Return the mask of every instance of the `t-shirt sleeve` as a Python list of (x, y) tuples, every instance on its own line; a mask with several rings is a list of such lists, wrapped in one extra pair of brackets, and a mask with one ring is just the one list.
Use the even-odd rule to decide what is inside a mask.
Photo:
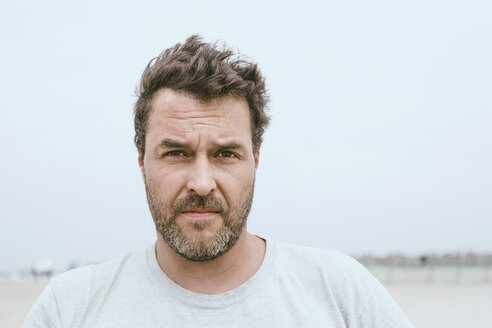
[(364, 306), (359, 315), (358, 322), (358, 327), (365, 328), (413, 328), (413, 326), (395, 301), (382, 285), (381, 286), (378, 281), (373, 292)]
[(54, 328), (63, 327), (57, 302), (53, 289), (49, 284), (41, 294), (35, 302), (27, 316), (22, 327), (25, 328), (30, 328), (47, 327)]

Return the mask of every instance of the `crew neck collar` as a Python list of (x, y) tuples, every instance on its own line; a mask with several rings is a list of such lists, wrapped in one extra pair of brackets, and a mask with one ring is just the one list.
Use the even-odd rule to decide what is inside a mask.
[(261, 237), (265, 241), (266, 245), (265, 255), (262, 262), (258, 270), (252, 277), (242, 284), (235, 288), (226, 292), (218, 294), (207, 294), (197, 293), (184, 288), (172, 281), (161, 269), (157, 261), (155, 250), (155, 242), (151, 244), (147, 247), (146, 256), (147, 265), (153, 278), (164, 292), (172, 294), (175, 298), (186, 304), (202, 308), (216, 308), (230, 305), (243, 299), (254, 293), (265, 280), (273, 264), (275, 249), (275, 244), (271, 241)]

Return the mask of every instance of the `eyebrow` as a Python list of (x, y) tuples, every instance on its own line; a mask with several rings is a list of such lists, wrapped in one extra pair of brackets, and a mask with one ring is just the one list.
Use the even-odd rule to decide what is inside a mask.
[(223, 145), (219, 145), (220, 149), (222, 150), (226, 149), (228, 150), (243, 149), (244, 147), (240, 144), (232, 142), (233, 143), (228, 143)]
[[(189, 144), (184, 143), (168, 138), (166, 138), (161, 141), (158, 145), (158, 147), (163, 148), (190, 148)], [(230, 142), (222, 145), (217, 143), (213, 143), (221, 150), (235, 150), (240, 149), (238, 150), (244, 149), (244, 146), (238, 143), (234, 142)]]
[(167, 138), (163, 140), (158, 144), (158, 147), (173, 148), (187, 148), (189, 147), (185, 144), (179, 142), (172, 139)]

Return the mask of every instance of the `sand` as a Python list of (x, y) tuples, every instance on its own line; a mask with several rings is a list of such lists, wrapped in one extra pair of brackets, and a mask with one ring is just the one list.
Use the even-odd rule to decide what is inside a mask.
[(43, 289), (46, 285), (48, 281), (26, 281), (24, 282), (0, 282), (0, 327), (4, 328), (17, 327), (21, 327), (22, 323), (30, 308)]
[(435, 283), (431, 284), (402, 284), (386, 285), (387, 289), (400, 305), (415, 327), (430, 328), (432, 327), (437, 328), (443, 327), (448, 328), (468, 327), (481, 328), (492, 328), (492, 284), (452, 284)]
[[(492, 327), (492, 284), (488, 283), (466, 284), (434, 283), (399, 283), (397, 284), (386, 284), (387, 288), (416, 327), (425, 328), (455, 328), (460, 327), (488, 328)], [(31, 306), (46, 284), (46, 281), (32, 281), (28, 282), (0, 282), (0, 328), (20, 327)]]

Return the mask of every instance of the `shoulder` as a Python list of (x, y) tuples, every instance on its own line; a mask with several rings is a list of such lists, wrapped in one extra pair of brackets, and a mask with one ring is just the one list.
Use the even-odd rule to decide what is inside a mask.
[(316, 248), (295, 245), (283, 243), (275, 243), (275, 262), (280, 276), (287, 277), (291, 280), (309, 284), (310, 285), (322, 286), (332, 295), (337, 299), (344, 299), (347, 295), (352, 294), (358, 299), (367, 299), (376, 288), (381, 288), (380, 282), (369, 273), (367, 269), (352, 257), (342, 252), (336, 250)]
[(56, 294), (68, 289), (69, 289), (71, 293), (79, 291), (87, 291), (89, 286), (92, 289), (99, 289), (99, 287), (106, 286), (113, 280), (117, 278), (122, 272), (132, 271), (135, 266), (140, 266), (145, 259), (146, 249), (142, 249), (126, 254), (112, 260), (98, 264), (93, 264), (70, 270), (55, 277), (51, 280), (50, 284)]
[[(145, 270), (142, 269), (145, 265), (147, 250), (151, 246), (150, 244), (147, 248), (132, 252), (110, 261), (99, 264), (86, 266), (68, 271), (53, 278), (43, 293), (44, 297), (40, 297), (31, 312), (38, 313), (37, 308), (43, 308), (48, 306), (50, 308), (56, 307), (51, 313), (56, 313), (63, 326), (74, 326), (81, 320), (99, 306), (102, 301), (112, 292), (119, 290), (124, 290), (129, 281), (138, 281), (144, 274)], [(46, 317), (53, 317), (52, 314)]]
[(146, 252), (144, 249), (120, 257), (114, 260), (95, 265), (90, 265), (68, 271), (53, 278), (35, 302), (24, 322), (23, 327), (69, 327), (76, 326), (83, 321), (92, 308), (97, 307), (97, 303), (117, 282), (121, 277), (120, 272), (131, 272), (136, 267), (142, 267)]
[(376, 288), (379, 288), (380, 284), (363, 266), (352, 257), (342, 252), (334, 250), (308, 247), (281, 243), (276, 243), (275, 258), (276, 273), (280, 280), (285, 280), (288, 284), (297, 286), (297, 289), (303, 289), (310, 293), (314, 293), (327, 297), (332, 298), (339, 308), (345, 308), (348, 306), (361, 307), (369, 299)]
[(342, 315), (345, 323), (349, 325), (358, 325), (362, 322), (369, 327), (412, 327), (399, 307), (378, 280), (361, 264), (352, 257), (342, 252), (334, 250), (308, 247), (275, 242), (274, 244), (277, 269), (277, 275), (289, 282), (297, 285), (298, 294), (305, 292), (318, 295), (320, 299), (331, 299)]
[(367, 274), (367, 271), (359, 262), (349, 255), (340, 251), (329, 249), (316, 248), (289, 244), (279, 242), (275, 242), (277, 260), (283, 264), (295, 268), (301, 267), (305, 270), (309, 270), (322, 271), (324, 274), (336, 276), (340, 275), (344, 276), (351, 275), (363, 275)]

